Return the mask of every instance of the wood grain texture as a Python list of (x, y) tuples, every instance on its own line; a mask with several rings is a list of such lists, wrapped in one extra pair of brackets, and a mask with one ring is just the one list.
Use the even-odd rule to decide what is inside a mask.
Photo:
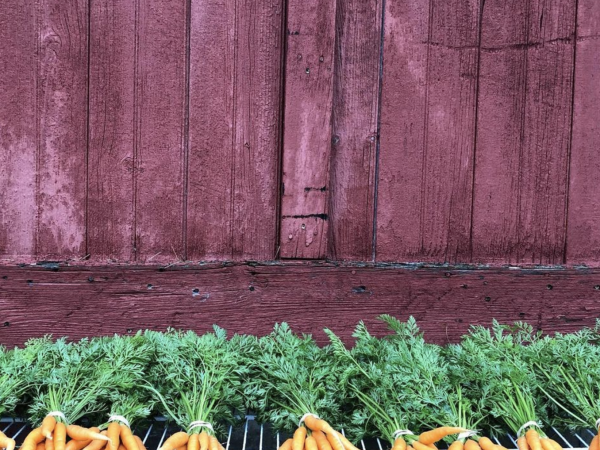
[(575, 79), (571, 161), (570, 170), (569, 204), (567, 246), (567, 261), (571, 264), (586, 264), (592, 266), (600, 266), (600, 260), (600, 196), (600, 160), (597, 155), (600, 144), (600, 63), (600, 2), (587, 0), (579, 0), (577, 31)]
[(0, 1), (0, 42), (2, 46), (0, 55), (0, 122), (0, 259), (25, 260), (35, 253), (36, 248), (36, 173), (37, 139), (36, 79), (37, 75), (37, 31), (35, 1), (14, 0)]
[(377, 261), (464, 261), (470, 252), (470, 237), (479, 31), (480, 1), (420, 1), (387, 2), (385, 15), (384, 66), (382, 101), (380, 165), (377, 217)]
[(382, 4), (381, 0), (353, 0), (337, 2), (333, 112), (333, 133), (335, 141), (331, 151), (328, 257), (337, 260), (373, 260), (373, 223), (374, 219), (376, 155), (378, 136)]
[(100, 262), (108, 260), (131, 261), (135, 260), (134, 245), (134, 162), (133, 158), (135, 134), (134, 125), (134, 93), (136, 66), (136, 11), (134, 2), (116, 2), (112, 0), (100, 0), (92, 3), (90, 22), (89, 129), (88, 190), (88, 250), (93, 261)]
[[(27, 338), (49, 334), (79, 338), (84, 336), (134, 332), (138, 329), (163, 329), (169, 327), (207, 331), (214, 322), (230, 331), (263, 335), (269, 332), (275, 322), (286, 321), (298, 332), (313, 333), (321, 344), (326, 341), (322, 328), (329, 327), (349, 342), (354, 325), (361, 319), (379, 335), (386, 330), (374, 320), (378, 314), (387, 313), (406, 319), (411, 314), (417, 319), (428, 340), (441, 343), (457, 341), (471, 324), (489, 325), (494, 318), (503, 323), (526, 321), (545, 331), (571, 331), (594, 324), (600, 312), (600, 272), (596, 270), (517, 270), (373, 265), (365, 267), (291, 263), (275, 265), (216, 264), (169, 268), (120, 266), (106, 267), (0, 267), (0, 344), (11, 346), (23, 343)], [(103, 310), (101, 316), (90, 312)]]
[(564, 259), (571, 110), (573, 86), (573, 39), (575, 27), (575, 0), (567, 1), (556, 4), (533, 0), (526, 2), (486, 2), (483, 18), (479, 108), (473, 220), (473, 261), (478, 262), (507, 262), (521, 264), (563, 264)]
[(37, 82), (38, 124), (37, 186), (38, 222), (36, 255), (38, 259), (60, 259), (85, 257), (86, 251), (86, 175), (87, 141), (87, 83), (88, 61), (88, 2), (84, 0), (65, 2), (61, 0), (41, 0), (37, 2), (38, 42), (38, 77)]
[(133, 163), (135, 198), (135, 253), (138, 261), (177, 261), (185, 258), (184, 229), (184, 181), (185, 147), (184, 142), (186, 106), (186, 55), (187, 43), (186, 32), (187, 20), (186, 2), (179, 0), (164, 0), (157, 2), (137, 1), (138, 19), (136, 48), (137, 52), (134, 102), (135, 138)]
[(331, 121), (333, 94), (333, 86), (336, 2), (329, 0), (289, 0), (287, 6), (287, 46), (285, 72), (285, 104), (284, 115), (282, 193), (281, 206), (281, 247), (279, 255), (283, 258), (299, 258), (316, 259), (325, 257), (327, 248), (329, 169), (332, 142)]
[(281, 0), (239, 0), (230, 2), (193, 1), (191, 15), (190, 119), (187, 226), (188, 258), (195, 259), (273, 259), (275, 255), (278, 219), (277, 214), (282, 82), (283, 4)]

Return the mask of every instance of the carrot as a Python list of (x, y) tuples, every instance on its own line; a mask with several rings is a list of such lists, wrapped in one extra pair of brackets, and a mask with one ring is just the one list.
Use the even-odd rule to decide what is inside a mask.
[(126, 448), (121, 444), (120, 444), (117, 450), (126, 450)]
[(415, 450), (430, 450), (430, 446), (429, 448), (426, 444), (424, 444), (419, 441), (414, 441), (412, 444)]
[(163, 444), (159, 450), (175, 450), (187, 444), (189, 436), (186, 432), (177, 432), (169, 437)]
[[(89, 445), (82, 450), (101, 450), (106, 447), (105, 446), (109, 445), (109, 442), (104, 440), (93, 440)], [(102, 434), (106, 436), (107, 436), (107, 430), (104, 430), (100, 433)]]
[(428, 447), (433, 450), (438, 450), (436, 446), (433, 444), (427, 444), (427, 448)]
[(84, 441), (85, 440), (104, 440), (108, 441), (110, 438), (100, 433), (99, 430), (97, 431), (76, 425), (68, 425), (66, 428), (67, 434), (71, 439), (76, 440)]
[(469, 439), (465, 442), (464, 449), (465, 450), (481, 450), (481, 448), (477, 442), (471, 439)]
[(124, 446), (128, 450), (139, 450), (138, 444), (133, 435), (132, 431), (128, 426), (121, 424), (120, 427), (120, 439)]
[(548, 438), (545, 437), (540, 439), (541, 447), (542, 445), (543, 450), (555, 450), (555, 448)]
[(45, 443), (41, 442), (42, 443), (38, 443), (36, 447), (36, 450), (45, 450)]
[(8, 437), (1, 431), (0, 432), (0, 448), (4, 448), (8, 450), (14, 450), (16, 444), (14, 440)]
[(495, 444), (488, 438), (486, 437), (481, 437), (479, 440), (478, 444), (482, 450), (496, 450)]
[(206, 431), (202, 431), (199, 435), (199, 440), (200, 450), (208, 450), (209, 446), (209, 440), (210, 442), (209, 436)]
[(136, 435), (134, 435), (134, 439), (135, 438), (138, 445), (138, 449), (141, 450), (147, 450), (141, 438)]
[(190, 437), (187, 444), (187, 450), (200, 450), (199, 433), (195, 433), (190, 436)]
[(303, 450), (307, 432), (306, 428), (304, 426), (300, 426), (294, 433), (293, 435), (292, 450)]
[(332, 450), (345, 450), (343, 443), (336, 434), (326, 434), (326, 437), (329, 443), (332, 448)]
[(396, 438), (392, 447), (392, 450), (406, 450), (406, 442), (403, 437), (399, 436), (401, 437)]
[(293, 440), (290, 438), (289, 438), (280, 446), (278, 450), (291, 450)]
[(597, 434), (592, 440), (589, 447), (589, 450), (599, 450), (599, 438)]
[(33, 429), (25, 439), (20, 449), (29, 450), (36, 450), (38, 444), (44, 441), (44, 437), (41, 432), (41, 428)]
[(48, 415), (43, 420), (41, 426), (43, 436), (47, 439), (53, 440), (52, 439), (52, 432), (53, 432), (57, 422), (56, 423), (56, 419), (54, 416)]
[(53, 439), (50, 439), (46, 438), (45, 443), (45, 450), (54, 450), (54, 443)]
[(360, 450), (350, 442), (342, 433), (335, 431), (333, 432), (338, 435), (344, 446), (345, 450)]
[(108, 426), (106, 435), (109, 439), (107, 446), (107, 450), (117, 450), (120, 445), (120, 426), (118, 422), (111, 422)]
[(305, 450), (318, 450), (317, 442), (313, 436), (308, 436), (305, 441)]
[(464, 450), (464, 445), (462, 441), (458, 440), (456, 440), (450, 445), (448, 450)]
[[(327, 439), (326, 435), (321, 431), (317, 430), (318, 431), (313, 431), (312, 435), (315, 439), (319, 450), (332, 450), (332, 448)], [(292, 449), (287, 449), (290, 450)]]
[(530, 448), (530, 450), (543, 450), (542, 447), (539, 434), (538, 433), (535, 429), (531, 428), (526, 432), (525, 436), (528, 444)]
[(209, 438), (209, 449), (212, 450), (220, 450), (220, 444), (216, 437), (211, 435)]
[(79, 440), (75, 440), (71, 439), (66, 445), (65, 450), (81, 450), (89, 445), (92, 441), (92, 440), (81, 441)]
[(522, 436), (517, 438), (517, 446), (519, 450), (529, 450), (529, 446), (525, 437), (526, 436)]
[(456, 434), (467, 431), (467, 429), (459, 427), (449, 427), (441, 427), (425, 432), (421, 433), (418, 439), (419, 442), (425, 444), (432, 444), (451, 434)]
[(548, 440), (553, 446), (555, 450), (563, 450), (562, 446), (556, 441), (552, 439), (548, 438)]

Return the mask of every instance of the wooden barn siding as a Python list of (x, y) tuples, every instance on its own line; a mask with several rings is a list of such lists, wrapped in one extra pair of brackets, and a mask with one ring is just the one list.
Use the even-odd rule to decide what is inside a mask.
[(312, 333), (322, 343), (327, 341), (322, 329), (327, 326), (349, 343), (354, 326), (362, 319), (376, 335), (385, 333), (385, 329), (375, 318), (382, 313), (392, 314), (404, 320), (411, 315), (416, 318), (429, 341), (441, 343), (456, 342), (471, 324), (490, 325), (493, 317), (502, 323), (525, 321), (542, 330), (567, 332), (593, 325), (600, 314), (600, 271), (596, 269), (512, 270), (435, 267), (427, 268), (391, 265), (338, 265), (311, 262), (305, 263), (290, 262), (283, 264), (198, 264), (161, 268), (145, 266), (69, 267), (47, 264), (43, 267), (0, 267), (0, 343), (10, 346), (23, 343), (28, 338), (50, 334), (75, 338), (97, 335), (124, 334), (147, 328), (163, 330), (169, 327), (205, 332), (215, 323), (232, 332), (267, 334), (276, 322), (286, 321), (298, 332)]
[(143, 2), (23, 0), (0, 3), (0, 78), (2, 82), (0, 118), (0, 256), (7, 262), (56, 259), (150, 263), (205, 259), (325, 258), (351, 260), (600, 265), (600, 225), (597, 151), (600, 146), (598, 65), (600, 8), (593, 0), (563, 0), (559, 2), (482, 0), (354, 1), (239, 0), (228, 5), (195, 0), (163, 0), (150, 6)]

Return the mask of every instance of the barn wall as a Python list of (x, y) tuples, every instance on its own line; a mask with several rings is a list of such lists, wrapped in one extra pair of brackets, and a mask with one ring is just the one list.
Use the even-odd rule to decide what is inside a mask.
[(162, 0), (154, 2), (7, 0), (0, 3), (0, 258), (4, 264), (48, 260), (93, 263), (166, 264), (189, 260), (333, 259), (351, 261), (600, 266), (599, 148), (600, 86), (600, 5), (594, 0), (541, 1), (467, 0), (239, 0), (217, 3), (200, 0)]

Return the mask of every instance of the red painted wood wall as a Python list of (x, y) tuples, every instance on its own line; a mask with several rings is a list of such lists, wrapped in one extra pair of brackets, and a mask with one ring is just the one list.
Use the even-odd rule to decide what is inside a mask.
[(217, 3), (204, 0), (116, 1), (3, 0), (0, 5), (0, 253), (5, 262), (40, 260), (159, 263), (187, 260), (267, 260), (284, 258), (540, 265), (600, 265), (600, 3), (594, 0), (239, 0)]
[[(81, 334), (92, 306), (102, 301), (117, 319), (92, 324), (91, 333), (111, 333), (151, 326), (205, 328), (215, 320), (235, 330), (265, 331), (277, 320), (288, 320), (307, 332), (330, 326), (347, 338), (357, 319), (372, 320), (376, 313), (415, 314), (436, 340), (456, 339), (473, 322), (527, 320), (544, 329), (566, 330), (592, 323), (600, 313), (600, 270), (581, 270), (581, 266), (600, 268), (600, 4), (594, 0), (199, 0), (4, 0), (0, 1), (0, 317), (0, 343), (19, 343), (34, 333)], [(501, 268), (488, 272), (479, 266), (570, 266), (568, 270), (515, 271)], [(453, 264), (457, 269), (421, 269), (389, 263)], [(341, 267), (291, 261), (300, 259), (359, 262)], [(28, 314), (33, 304), (39, 312), (34, 332)], [(16, 266), (42, 261), (62, 261), (62, 265)], [(56, 311), (78, 318), (68, 327)], [(233, 261), (237, 264), (197, 265), (198, 261)], [(261, 266), (248, 261), (280, 261)]]

